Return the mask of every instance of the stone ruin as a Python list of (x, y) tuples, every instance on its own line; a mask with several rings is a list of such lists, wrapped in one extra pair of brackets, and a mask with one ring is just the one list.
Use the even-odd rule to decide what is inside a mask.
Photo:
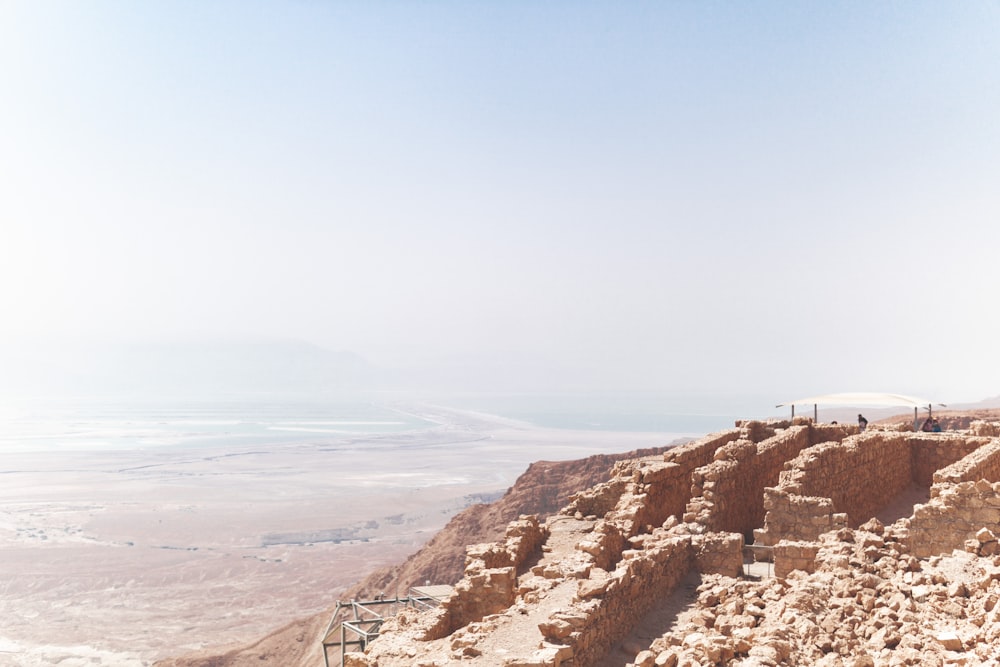
[[(797, 417), (789, 421), (748, 421), (656, 456), (618, 462), (609, 481), (576, 494), (569, 505), (543, 523), (528, 515), (509, 525), (504, 543), (468, 546), (465, 575), (443, 606), (426, 612), (405, 611), (385, 622), (380, 636), (363, 652), (346, 654), (346, 667), (437, 667), (445, 665), (477, 665), (497, 667), (751, 665), (839, 665), (853, 667), (901, 665), (1000, 664), (1000, 544), (1000, 424), (976, 422), (964, 432), (924, 433), (892, 427), (874, 427), (860, 434), (854, 425), (819, 424)], [(773, 576), (751, 575), (764, 560)]]

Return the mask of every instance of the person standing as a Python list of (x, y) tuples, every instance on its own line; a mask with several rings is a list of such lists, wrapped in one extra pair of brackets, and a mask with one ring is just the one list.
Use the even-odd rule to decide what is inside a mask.
[(858, 418), (859, 432), (864, 432), (868, 424), (867, 419), (863, 415), (859, 413)]

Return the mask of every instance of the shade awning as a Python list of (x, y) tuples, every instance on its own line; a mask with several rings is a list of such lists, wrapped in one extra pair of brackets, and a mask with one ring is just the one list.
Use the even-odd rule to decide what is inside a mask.
[(926, 407), (933, 404), (945, 407), (944, 403), (936, 403), (927, 399), (900, 394), (861, 392), (854, 393), (840, 393), (821, 395), (786, 401), (777, 405), (776, 407), (804, 405), (877, 406), (896, 407), (900, 406), (915, 407)]

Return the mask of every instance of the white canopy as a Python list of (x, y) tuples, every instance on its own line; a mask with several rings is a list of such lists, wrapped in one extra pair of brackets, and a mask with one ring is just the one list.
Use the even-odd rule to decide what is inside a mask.
[[(862, 392), (855, 393), (840, 393), (821, 395), (797, 399), (780, 403), (776, 407), (800, 405), (806, 404), (817, 405), (866, 406), (885, 406), (930, 407), (933, 402), (927, 399), (897, 394)], [(945, 407), (942, 403), (936, 404)]]
[[(814, 420), (818, 422), (818, 405), (861, 406), (885, 406), (890, 407), (903, 406), (912, 407), (914, 411), (914, 429), (917, 429), (918, 415), (918, 409), (925, 406), (930, 415), (932, 411), (932, 401), (926, 399), (904, 395), (883, 393), (858, 392), (856, 393), (841, 393), (821, 395), (792, 400), (777, 405), (776, 407), (791, 406), (792, 417), (795, 417), (795, 405), (812, 404), (814, 408)], [(942, 403), (936, 403), (942, 407), (947, 407)]]

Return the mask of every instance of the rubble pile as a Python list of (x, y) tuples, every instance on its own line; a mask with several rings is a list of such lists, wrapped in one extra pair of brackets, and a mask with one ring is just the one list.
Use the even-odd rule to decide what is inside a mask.
[[(902, 665), (932, 666), (997, 664), (1000, 652), (1000, 558), (983, 558), (974, 553), (960, 551), (922, 561), (910, 555), (891, 527), (886, 530), (876, 519), (855, 530), (845, 529), (824, 535), (817, 554), (821, 564), (813, 574), (794, 570), (788, 577), (752, 581), (719, 576), (704, 576), (695, 605), (682, 614), (674, 628), (635, 657), (635, 667), (692, 667), (702, 665), (813, 665), (829, 667), (888, 667)], [(995, 536), (983, 534), (984, 544), (995, 542)]]

